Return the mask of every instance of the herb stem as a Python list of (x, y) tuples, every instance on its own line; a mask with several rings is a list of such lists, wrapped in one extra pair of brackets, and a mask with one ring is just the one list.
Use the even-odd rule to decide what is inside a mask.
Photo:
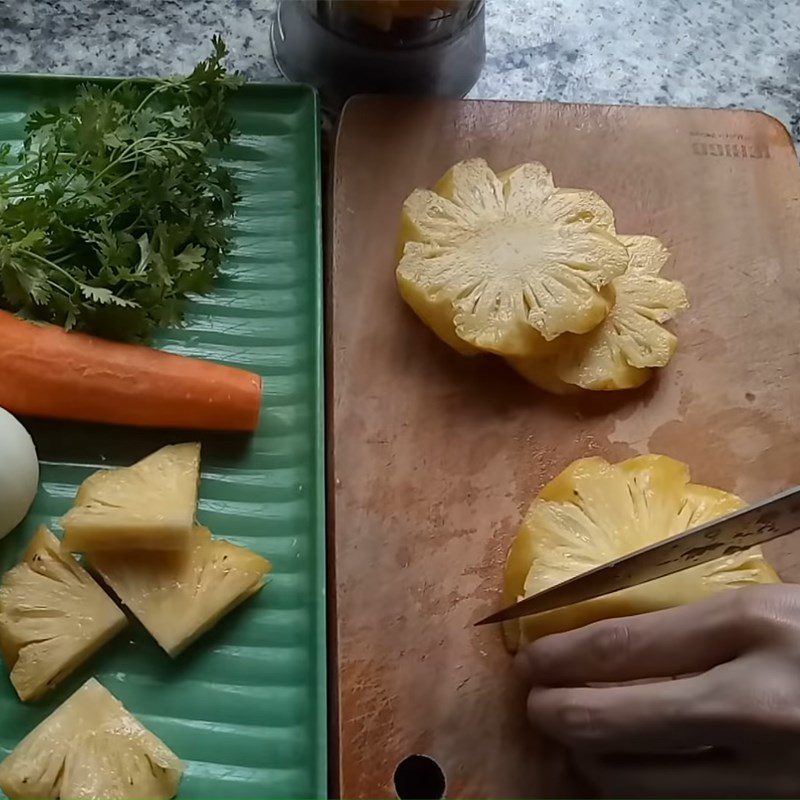
[(16, 252), (58, 272), (68, 279), (78, 288), (82, 288), (84, 284), (55, 262), (32, 251), (25, 249), (21, 249)]
[(153, 90), (149, 92), (136, 108), (134, 113), (140, 112), (154, 96), (168, 88), (176, 87), (180, 85), (178, 84), (167, 81), (161, 81)]
[(157, 146), (150, 148), (153, 150), (163, 149), (164, 147), (170, 148), (174, 145), (189, 141), (194, 141), (187, 137), (170, 139), (162, 135), (162, 136), (143, 137), (132, 142), (123, 150), (121, 154), (109, 163), (104, 169), (100, 171), (84, 189), (83, 191), (87, 191), (95, 185), (108, 171), (122, 163), (130, 156), (130, 151), (138, 152), (137, 146), (147, 142), (154, 142)]

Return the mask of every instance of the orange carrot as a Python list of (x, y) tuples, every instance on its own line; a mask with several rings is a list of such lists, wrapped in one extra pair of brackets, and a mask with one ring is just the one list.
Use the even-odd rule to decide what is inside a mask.
[(68, 333), (58, 327), (27, 322), (0, 310), (0, 406), (14, 414), (145, 427), (170, 427), (213, 430), (253, 431), (257, 428), (261, 402), (261, 378), (252, 373), (222, 365), (174, 355), (142, 346), (113, 342), (78, 333)]

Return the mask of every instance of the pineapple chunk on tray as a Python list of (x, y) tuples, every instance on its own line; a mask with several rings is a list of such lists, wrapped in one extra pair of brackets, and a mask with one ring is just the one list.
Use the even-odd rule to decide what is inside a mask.
[(71, 552), (90, 552), (100, 550), (179, 550), (190, 546), (197, 504), (200, 463), (200, 443), (187, 443), (164, 447), (130, 467), (98, 471), (85, 480), (78, 491), (74, 506), (60, 521), (64, 531), (64, 544)]
[(245, 548), (220, 539), (214, 539), (207, 528), (195, 526), (192, 545), (186, 551), (158, 553), (144, 551), (121, 553), (100, 552), (89, 555), (89, 564), (138, 619), (169, 655), (175, 657), (234, 608), (263, 587), (265, 575), (272, 569), (269, 561)]
[(102, 589), (46, 527), (40, 527), (30, 544), (21, 563), (6, 573), (0, 586), (0, 648), (11, 670), (10, 679), (22, 701), (36, 700), (53, 688), (126, 626), (128, 620)]
[(146, 728), (104, 687), (96, 679), (90, 679), (26, 737), (0, 765), (0, 789), (12, 800), (51, 798), (105, 800), (168, 800), (176, 796), (183, 771), (183, 764), (165, 744)]

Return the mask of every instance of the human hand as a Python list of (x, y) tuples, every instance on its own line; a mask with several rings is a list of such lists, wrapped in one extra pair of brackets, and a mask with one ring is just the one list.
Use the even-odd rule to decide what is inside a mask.
[[(520, 669), (532, 685), (526, 708), (535, 727), (569, 747), (578, 770), (606, 796), (651, 798), (660, 797), (800, 797), (800, 586), (778, 585), (729, 590), (695, 604), (643, 615), (599, 622), (574, 631), (543, 638), (522, 650), (517, 657)], [(625, 684), (609, 686), (592, 686), (597, 683)], [(630, 683), (650, 678), (648, 683)]]

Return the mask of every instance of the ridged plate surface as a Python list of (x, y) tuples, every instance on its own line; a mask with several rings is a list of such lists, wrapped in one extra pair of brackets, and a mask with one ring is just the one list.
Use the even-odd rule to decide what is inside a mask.
[[(243, 198), (236, 217), (234, 247), (215, 292), (192, 303), (185, 328), (160, 334), (157, 345), (175, 353), (212, 359), (260, 373), (265, 378), (261, 427), (252, 438), (215, 434), (199, 437), (203, 445), (199, 519), (217, 535), (253, 549), (270, 559), (274, 568), (264, 589), (173, 662), (135, 622), (40, 705), (22, 705), (8, 682), (5, 664), (0, 669), (0, 758), (85, 680), (94, 675), (183, 759), (187, 766), (180, 798), (305, 798), (326, 796), (326, 748), (324, 464), (319, 165), (316, 97), (304, 87), (245, 86), (234, 101), (240, 136), (225, 152), (223, 162), (235, 172)], [(68, 508), (81, 481), (97, 468), (129, 464), (164, 444), (198, 439), (197, 433), (135, 430), (28, 420), (42, 460), (41, 488), (32, 513), (20, 529), (0, 543), (0, 568), (4, 571), (16, 563), (38, 524), (53, 525)], [(73, 92), (78, 82), (70, 78), (9, 76), (0, 78), (0, 140), (19, 143), (27, 111)]]

